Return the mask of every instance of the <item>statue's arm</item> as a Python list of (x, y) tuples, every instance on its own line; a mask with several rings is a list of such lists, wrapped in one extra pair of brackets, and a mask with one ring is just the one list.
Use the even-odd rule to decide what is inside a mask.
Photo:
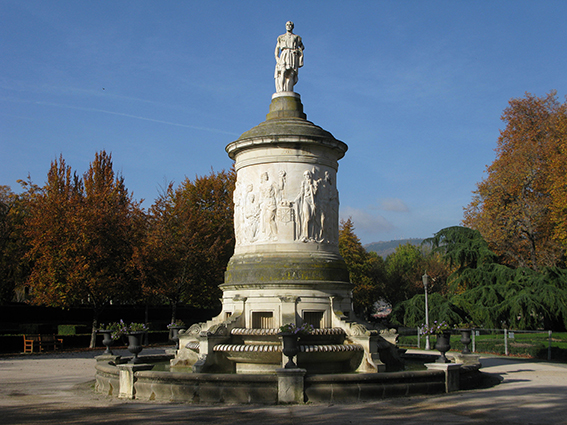
[(277, 63), (279, 59), (280, 47), (280, 43), (279, 36), (276, 45), (274, 54), (275, 56), (276, 61)]

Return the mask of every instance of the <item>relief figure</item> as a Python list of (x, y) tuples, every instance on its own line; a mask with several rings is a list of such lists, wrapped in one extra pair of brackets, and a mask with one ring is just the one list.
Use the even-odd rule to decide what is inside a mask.
[(296, 210), (296, 216), (298, 218), (299, 236), (296, 238), (303, 242), (314, 241), (316, 240), (316, 228), (318, 228), (318, 224), (316, 222), (316, 204), (317, 184), (313, 179), (312, 171), (306, 170), (303, 174), (304, 178), (301, 184), (299, 193), (295, 200)]
[(256, 197), (253, 191), (253, 184), (248, 184), (246, 189), (245, 208), (245, 216), (244, 220), (245, 224), (245, 229), (244, 233), (246, 242), (251, 243), (256, 241), (258, 237), (258, 233), (260, 214), (260, 210), (259, 205), (256, 201)]

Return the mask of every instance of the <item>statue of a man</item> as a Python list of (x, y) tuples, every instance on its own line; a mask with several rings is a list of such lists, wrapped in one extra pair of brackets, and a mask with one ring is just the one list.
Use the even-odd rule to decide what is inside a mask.
[(293, 30), (294, 26), (293, 22), (289, 21), (286, 24), (286, 33), (278, 37), (275, 52), (276, 65), (274, 77), (275, 78), (276, 92), (292, 92), (294, 86), (298, 80), (298, 69), (303, 66), (303, 53), (304, 47), (300, 36), (293, 34)]

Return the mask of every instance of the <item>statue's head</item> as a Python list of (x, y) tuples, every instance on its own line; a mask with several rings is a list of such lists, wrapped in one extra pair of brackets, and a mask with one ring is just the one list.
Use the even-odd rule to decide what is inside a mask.
[(294, 29), (294, 23), (291, 21), (287, 21), (286, 24), (286, 30), (290, 32)]

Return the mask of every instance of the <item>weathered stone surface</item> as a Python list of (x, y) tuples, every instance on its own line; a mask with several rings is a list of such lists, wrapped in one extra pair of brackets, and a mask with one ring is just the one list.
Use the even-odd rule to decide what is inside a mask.
[(298, 368), (294, 369), (288, 369), (282, 368), (276, 370), (278, 381), (278, 404), (299, 404), (304, 402), (304, 377), (306, 373), (305, 369)]
[(405, 396), (415, 394), (429, 394), (445, 392), (445, 375), (442, 371), (436, 372), (402, 372), (382, 374), (343, 374), (310, 376), (305, 378), (305, 393), (307, 401), (330, 403), (343, 403), (368, 401), (391, 397)]
[(443, 371), (445, 375), (445, 390), (447, 393), (459, 390), (460, 372), (461, 364), (451, 363), (427, 363), (426, 366), (428, 370), (435, 371)]
[(121, 364), (116, 366), (119, 370), (119, 385), (120, 389), (119, 391), (118, 398), (133, 399), (135, 398), (135, 388), (134, 386), (136, 378), (135, 374), (139, 371), (150, 370), (155, 366), (152, 364)]

